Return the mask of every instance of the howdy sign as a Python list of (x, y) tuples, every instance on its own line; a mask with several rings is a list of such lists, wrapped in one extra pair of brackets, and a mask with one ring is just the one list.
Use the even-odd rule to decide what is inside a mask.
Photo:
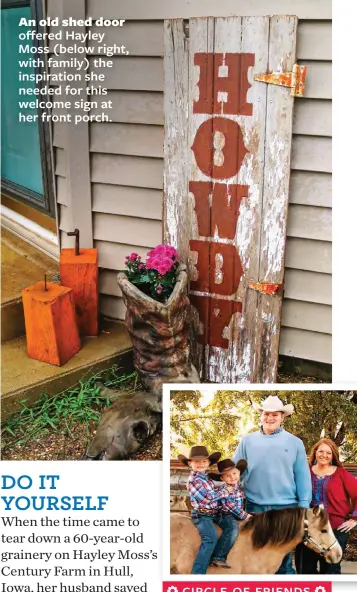
[(165, 175), (164, 180), (165, 240), (176, 246), (182, 259), (190, 265), (190, 300), (195, 310), (197, 351), (195, 360), (203, 379), (216, 382), (272, 382), (275, 378), (278, 355), (290, 163), (293, 99), (288, 89), (254, 81), (254, 76), (279, 71), (293, 68), (295, 60), (296, 17), (232, 17), (224, 19), (191, 19), (189, 26), (189, 40), (185, 37), (182, 21), (165, 21)]
[[(234, 243), (241, 201), (248, 196), (248, 186), (236, 184), (228, 181), (238, 175), (247, 152), (239, 123), (225, 115), (252, 115), (253, 107), (247, 100), (247, 90), (251, 86), (248, 80), (248, 68), (254, 65), (254, 54), (242, 53), (195, 53), (194, 58), (194, 65), (199, 67), (198, 90), (198, 98), (193, 105), (193, 113), (203, 113), (210, 116), (198, 127), (192, 146), (196, 165), (211, 181), (189, 181), (189, 190), (194, 196), (198, 228), (200, 240), (190, 240), (190, 250), (197, 253), (196, 273), (197, 279), (191, 281), (191, 301), (199, 313), (199, 317), (204, 329), (203, 334), (197, 336), (199, 343), (228, 349), (229, 341), (224, 332), (229, 325), (233, 314), (242, 311), (241, 301), (220, 299), (216, 296), (225, 296), (232, 297), (237, 291), (244, 271), (237, 247)], [(216, 243), (206, 239), (212, 239), (215, 232), (218, 238)], [(226, 185), (214, 181), (227, 179)]]

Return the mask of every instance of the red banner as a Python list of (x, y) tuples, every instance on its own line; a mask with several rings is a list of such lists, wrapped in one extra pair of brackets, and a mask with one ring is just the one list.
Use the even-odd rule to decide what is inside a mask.
[(332, 582), (323, 582), (322, 584), (318, 582), (278, 581), (240, 581), (205, 581), (172, 581), (163, 583), (163, 592), (332, 592)]

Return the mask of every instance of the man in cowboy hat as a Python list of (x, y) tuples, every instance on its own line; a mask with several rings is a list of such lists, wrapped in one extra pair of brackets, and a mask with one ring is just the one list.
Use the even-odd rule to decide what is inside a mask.
[(223, 481), (226, 485), (228, 487), (233, 489), (229, 498), (222, 498), (221, 503), (222, 513), (227, 514), (231, 514), (239, 520), (245, 520), (251, 517), (251, 515), (244, 511), (244, 503), (245, 499), (243, 491), (239, 483), (240, 477), (247, 468), (247, 462), (243, 458), (236, 463), (229, 459), (225, 459), (217, 463), (218, 474), (216, 473), (208, 473), (208, 477), (215, 481)]
[[(247, 460), (248, 466), (244, 479), (244, 488), (247, 501), (246, 508), (248, 512), (257, 513), (266, 511), (270, 509), (281, 509), (289, 507), (300, 507), (309, 508), (312, 495), (311, 481), (305, 448), (301, 440), (284, 429), (282, 425), (285, 418), (294, 412), (293, 404), (284, 405), (279, 397), (270, 395), (261, 405), (254, 407), (261, 411), (261, 429), (243, 437), (233, 457), (234, 462), (238, 458)], [(288, 554), (284, 559), (276, 574), (295, 574), (292, 562), (292, 554)]]
[[(205, 446), (194, 446), (191, 450), (188, 458), (183, 455), (177, 457), (182, 463), (191, 468), (191, 472), (187, 484), (187, 488), (192, 506), (191, 518), (199, 533), (202, 541), (192, 568), (191, 574), (205, 574), (210, 563), (220, 567), (229, 568), (226, 559), (238, 535), (238, 523), (232, 515), (221, 513), (220, 501), (225, 498), (232, 502), (231, 494), (233, 487), (215, 489), (213, 481), (209, 478), (206, 472), (209, 466), (216, 464), (222, 454), (218, 452), (209, 454)], [(216, 522), (222, 529), (222, 533), (219, 539), (214, 525)]]

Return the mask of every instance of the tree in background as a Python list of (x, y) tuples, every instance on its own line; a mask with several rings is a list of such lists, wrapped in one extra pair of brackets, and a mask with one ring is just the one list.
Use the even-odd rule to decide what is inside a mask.
[(231, 456), (242, 436), (258, 429), (260, 412), (254, 409), (253, 403), (259, 403), (270, 394), (277, 395), (286, 403), (293, 403), (296, 412), (285, 420), (285, 428), (303, 440), (307, 453), (321, 437), (331, 438), (339, 446), (342, 460), (346, 462), (357, 462), (357, 392), (351, 391), (231, 391), (221, 390), (215, 392), (213, 398), (207, 401), (201, 391), (171, 391), (171, 455), (177, 456), (180, 444), (189, 448), (193, 445), (203, 443), (211, 450), (220, 450), (225, 457)]

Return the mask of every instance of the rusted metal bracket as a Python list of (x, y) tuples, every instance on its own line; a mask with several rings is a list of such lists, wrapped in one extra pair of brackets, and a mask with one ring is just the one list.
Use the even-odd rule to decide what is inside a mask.
[(76, 229), (72, 232), (67, 232), (67, 236), (75, 236), (75, 256), (77, 256), (80, 254), (79, 245), (79, 235), (80, 233), (78, 229)]
[(248, 283), (248, 288), (268, 295), (274, 295), (280, 291), (282, 290), (282, 284), (274, 283)]
[(291, 72), (285, 72), (279, 73), (275, 72), (268, 74), (262, 74), (254, 75), (254, 80), (264, 82), (270, 84), (278, 85), (287, 87), (291, 88), (291, 96), (303, 96), (305, 89), (305, 82), (307, 70), (307, 66), (302, 66), (295, 63)]

